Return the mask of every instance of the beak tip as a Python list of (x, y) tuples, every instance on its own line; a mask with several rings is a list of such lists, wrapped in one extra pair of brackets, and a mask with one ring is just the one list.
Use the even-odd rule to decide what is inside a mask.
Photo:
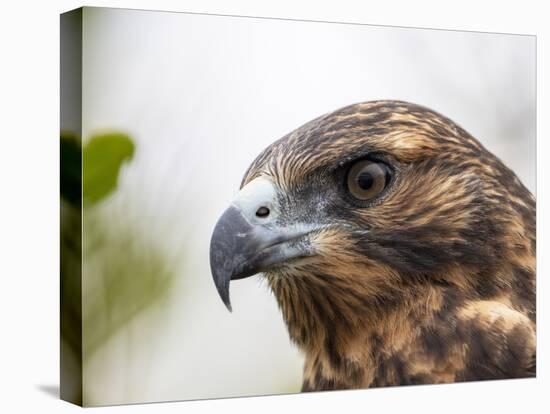
[(230, 299), (230, 289), (231, 273), (227, 270), (223, 264), (219, 263), (215, 260), (211, 260), (211, 269), (214, 283), (219, 296), (227, 309), (231, 312), (232, 310)]
[(228, 310), (232, 313), (231, 301), (230, 303), (229, 287), (230, 277), (221, 278), (213, 271), (214, 277), (214, 281), (219, 295), (222, 301)]

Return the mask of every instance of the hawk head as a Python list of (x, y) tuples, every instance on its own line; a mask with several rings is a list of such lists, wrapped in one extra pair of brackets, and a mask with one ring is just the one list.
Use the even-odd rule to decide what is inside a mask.
[(415, 300), (427, 285), (450, 286), (455, 295), (468, 298), (505, 296), (534, 315), (534, 288), (528, 278), (517, 276), (534, 270), (534, 199), (515, 175), (468, 133), (447, 118), (422, 106), (399, 101), (375, 101), (351, 105), (313, 120), (272, 144), (259, 155), (246, 172), (239, 193), (217, 223), (211, 241), (210, 259), (214, 282), (223, 301), (229, 309), (229, 281), (261, 273), (266, 277), (279, 303), (293, 340), (304, 348), (323, 338), (333, 337), (341, 329), (352, 332), (393, 307)]

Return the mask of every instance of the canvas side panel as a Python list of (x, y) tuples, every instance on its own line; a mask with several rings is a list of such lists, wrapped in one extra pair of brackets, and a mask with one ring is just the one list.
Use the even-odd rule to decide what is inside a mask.
[(82, 267), (82, 153), (81, 148), (82, 98), (82, 8), (61, 14), (60, 22), (60, 167), (60, 287), (60, 398), (75, 404), (82, 405), (82, 285), (81, 281)]

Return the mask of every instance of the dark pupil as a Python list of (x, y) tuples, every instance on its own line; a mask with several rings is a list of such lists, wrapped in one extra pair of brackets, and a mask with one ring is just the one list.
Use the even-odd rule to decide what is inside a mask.
[(365, 171), (360, 173), (357, 179), (357, 183), (360, 188), (364, 190), (367, 190), (371, 188), (373, 184), (374, 179), (371, 173), (367, 171)]

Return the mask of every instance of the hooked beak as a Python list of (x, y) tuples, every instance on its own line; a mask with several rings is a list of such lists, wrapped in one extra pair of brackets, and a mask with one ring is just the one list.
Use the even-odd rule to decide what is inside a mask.
[[(280, 264), (294, 258), (312, 255), (309, 241), (304, 238), (310, 231), (303, 226), (282, 227), (277, 225), (277, 211), (273, 184), (268, 179), (258, 178), (242, 189), (232, 204), (221, 216), (214, 229), (210, 245), (210, 264), (215, 285), (222, 300), (227, 308), (231, 311), (229, 292), (230, 281), (245, 278), (267, 270), (275, 265)], [(269, 216), (260, 218), (255, 215), (260, 207), (268, 208)]]

